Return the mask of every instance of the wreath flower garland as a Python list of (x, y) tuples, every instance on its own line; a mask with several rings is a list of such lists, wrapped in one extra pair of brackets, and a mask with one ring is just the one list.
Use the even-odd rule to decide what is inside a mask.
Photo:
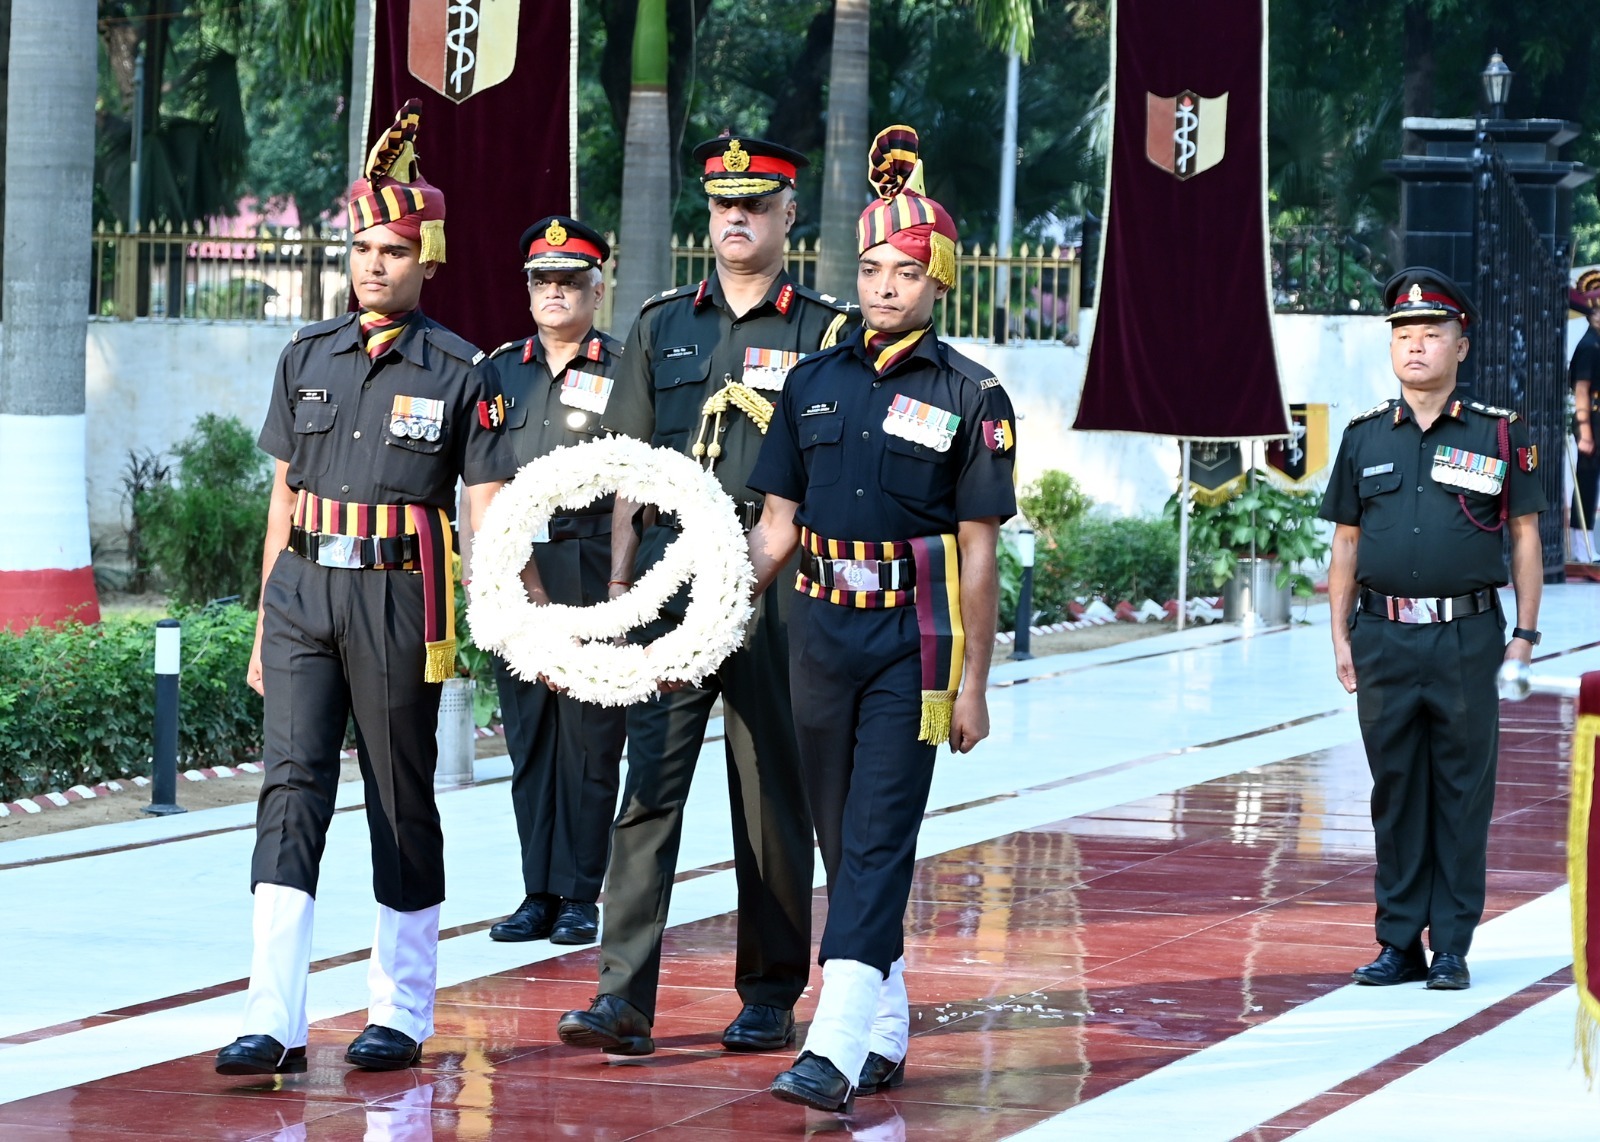
[[(658, 680), (700, 684), (743, 640), (754, 576), (733, 504), (714, 476), (686, 456), (625, 437), (613, 437), (558, 449), (526, 465), (493, 499), (473, 540), (474, 580), (467, 614), (477, 644), (502, 656), (514, 675), (530, 681), (541, 674), (579, 700), (606, 706), (627, 705), (656, 695)], [(579, 508), (610, 492), (676, 513), (682, 532), (661, 558), (624, 596), (591, 606), (535, 605), (528, 599), (520, 575), (532, 552), (533, 539), (561, 509)], [(691, 583), (689, 603), (682, 624), (647, 647), (615, 644), (612, 640), (653, 620), (680, 586)]]

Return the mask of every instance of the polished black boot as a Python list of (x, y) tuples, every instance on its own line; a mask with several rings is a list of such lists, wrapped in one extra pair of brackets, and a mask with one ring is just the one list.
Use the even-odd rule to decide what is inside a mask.
[(775, 1078), (769, 1089), (771, 1094), (780, 1100), (810, 1107), (818, 1110), (849, 1114), (853, 1104), (854, 1092), (848, 1079), (828, 1060), (804, 1051), (792, 1067)]
[(491, 927), (489, 932), (491, 939), (503, 942), (516, 942), (538, 940), (550, 936), (555, 922), (559, 898), (545, 894), (527, 895), (511, 916)]
[(568, 1046), (598, 1048), (607, 1053), (621, 1055), (646, 1055), (654, 1051), (650, 1022), (641, 1011), (618, 996), (606, 994), (596, 997), (588, 1010), (569, 1010), (558, 1022), (558, 1037)]
[(599, 930), (598, 907), (596, 903), (562, 899), (553, 927), (548, 934), (552, 944), (573, 945), (583, 945), (592, 943), (597, 939)]
[(1425, 980), (1428, 976), (1428, 968), (1420, 943), (1408, 949), (1401, 949), (1385, 944), (1376, 960), (1352, 971), (1352, 979), (1355, 983), (1374, 986), (1388, 986)]
[(791, 1044), (795, 1036), (795, 1022), (792, 1010), (768, 1005), (745, 1004), (739, 1015), (726, 1027), (721, 1039), (722, 1045), (730, 1051), (753, 1052), (779, 1050)]
[(402, 1070), (415, 1065), (420, 1061), (421, 1045), (402, 1032), (376, 1024), (369, 1024), (350, 1045), (345, 1055), (345, 1061), (363, 1069), (379, 1071)]
[(869, 1052), (856, 1085), (857, 1095), (866, 1095), (884, 1093), (903, 1084), (905, 1071), (905, 1059), (893, 1062), (875, 1052)]
[(1426, 988), (1430, 990), (1464, 990), (1470, 988), (1470, 974), (1464, 957), (1450, 953), (1441, 953), (1435, 952), (1427, 974)]
[(215, 1063), (216, 1073), (226, 1075), (262, 1075), (304, 1073), (307, 1069), (305, 1046), (285, 1049), (275, 1038), (265, 1035), (246, 1035), (239, 1038), (219, 1051)]

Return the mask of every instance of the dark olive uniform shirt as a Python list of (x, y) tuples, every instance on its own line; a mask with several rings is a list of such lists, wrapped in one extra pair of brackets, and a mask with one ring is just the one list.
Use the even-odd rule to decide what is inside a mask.
[[(503, 344), (490, 355), (500, 373), (506, 400), (506, 423), (520, 466), (564, 446), (575, 445), (612, 434), (609, 418), (623, 343), (592, 328), (584, 337), (578, 353), (558, 375), (548, 368), (544, 346), (537, 335)], [(581, 398), (563, 387), (569, 377), (583, 382)]]
[[(1014, 515), (1014, 410), (995, 376), (928, 332), (910, 355), (878, 378), (857, 332), (843, 345), (807, 358), (791, 372), (750, 483), (755, 489), (798, 502), (796, 521), (826, 539), (884, 542), (955, 532), (960, 521)], [(942, 449), (888, 432), (886, 422), (898, 395), (960, 417), (948, 448)], [(984, 432), (1003, 423), (1002, 435)]]
[[(716, 272), (698, 285), (668, 290), (646, 302), (629, 336), (613, 397), (616, 407), (612, 429), (688, 455), (692, 453), (706, 400), (730, 382), (745, 382), (746, 350), (761, 349), (809, 354), (845, 338), (858, 322), (856, 307), (796, 284), (785, 271), (779, 274), (765, 298), (739, 318), (728, 307)], [(732, 407), (722, 416), (721, 451), (713, 472), (736, 503), (756, 502), (759, 496), (745, 485), (763, 442), (763, 434), (744, 412)], [(778, 390), (756, 388), (765, 399), (776, 402)]]
[(1591, 411), (1596, 407), (1600, 407), (1600, 334), (1590, 327), (1584, 333), (1574, 350), (1569, 365), (1569, 384), (1574, 386), (1580, 381), (1587, 381), (1591, 383), (1590, 396)]
[[(267, 416), (259, 437), (260, 448), (288, 464), (287, 486), (333, 500), (360, 503), (416, 503), (455, 511), (457, 478), (470, 485), (508, 479), (515, 473), (515, 456), (499, 418), (500, 381), (496, 370), (473, 345), (416, 311), (384, 356), (374, 363), (365, 352), (356, 313), (299, 329), (280, 356)], [(436, 440), (391, 432), (397, 396), (443, 401)]]
[(1508, 494), (1508, 519), (1543, 511), (1547, 502), (1537, 477), (1529, 468), (1535, 465), (1525, 424), (1511, 413), (1452, 396), (1431, 428), (1422, 432), (1404, 399), (1393, 399), (1354, 419), (1345, 431), (1320, 511), (1322, 518), (1360, 528), (1355, 577), (1358, 583), (1385, 595), (1422, 598), (1455, 596), (1508, 582), (1503, 529), (1498, 529), (1501, 494), (1453, 487), (1434, 475), (1438, 449), (1460, 450), (1469, 457), (1500, 458), (1499, 423), (1509, 419), (1509, 455), (1502, 487)]

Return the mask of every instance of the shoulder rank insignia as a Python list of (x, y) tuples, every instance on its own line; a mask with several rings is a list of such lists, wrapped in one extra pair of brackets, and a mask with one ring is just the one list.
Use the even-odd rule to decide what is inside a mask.
[(524, 344), (522, 356), (522, 363), (526, 364), (530, 362), (533, 355), (535, 343), (535, 338), (531, 336), (526, 339)]
[(699, 308), (703, 304), (707, 291), (709, 283), (709, 279), (702, 279), (699, 283), (696, 291), (693, 304), (695, 308)]
[(1485, 415), (1506, 419), (1513, 423), (1520, 419), (1519, 414), (1513, 410), (1492, 406), (1476, 401), (1466, 401), (1466, 407)]
[(774, 304), (780, 314), (787, 315), (792, 305), (795, 293), (793, 285), (786, 283), (780, 292)]
[(1373, 418), (1389, 410), (1395, 403), (1391, 400), (1386, 400), (1378, 405), (1355, 416), (1348, 423), (1352, 425)]
[(486, 358), (487, 354), (481, 350), (478, 350), (472, 358), (470, 363), (475, 366), (480, 363)]
[(492, 359), (510, 350), (514, 347), (523, 344), (515, 339), (504, 343), (492, 350), (488, 356)]
[(590, 361), (599, 362), (602, 358), (603, 343), (599, 336), (590, 339), (586, 348), (586, 356)]

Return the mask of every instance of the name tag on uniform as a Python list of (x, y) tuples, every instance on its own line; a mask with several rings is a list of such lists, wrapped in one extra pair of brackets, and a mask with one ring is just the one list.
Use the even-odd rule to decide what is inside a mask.
[(1501, 490), (1508, 466), (1507, 461), (1491, 456), (1440, 445), (1436, 450), (1432, 473), (1435, 482), (1458, 491), (1470, 491), (1491, 495), (1497, 495)]
[(605, 412), (614, 382), (614, 378), (569, 367), (564, 377), (559, 397), (562, 404), (597, 414)]
[(669, 361), (697, 356), (698, 350), (697, 345), (687, 345), (668, 348), (663, 351), (663, 359)]
[(804, 355), (798, 352), (751, 347), (745, 350), (742, 382), (751, 388), (777, 391), (782, 389), (788, 372)]
[(940, 452), (948, 452), (961, 419), (959, 415), (896, 393), (883, 425), (886, 433), (918, 443)]
[(837, 401), (832, 402), (817, 402), (806, 407), (801, 413), (802, 417), (834, 414), (837, 410)]
[(329, 396), (328, 389), (298, 389), (296, 396), (297, 402), (327, 403)]
[(430, 442), (438, 441), (441, 436), (445, 402), (441, 399), (420, 398), (396, 394), (392, 407), (389, 428), (390, 433), (397, 437), (426, 440)]
[(1394, 463), (1385, 463), (1383, 464), (1369, 466), (1363, 469), (1362, 474), (1362, 478), (1388, 473), (1394, 470)]

